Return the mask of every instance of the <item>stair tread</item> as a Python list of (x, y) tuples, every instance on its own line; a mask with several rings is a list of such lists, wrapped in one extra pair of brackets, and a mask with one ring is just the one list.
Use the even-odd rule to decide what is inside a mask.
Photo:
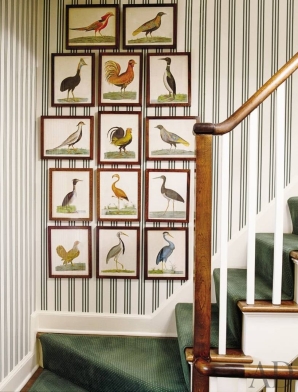
[(87, 390), (82, 388), (66, 379), (46, 369), (45, 368), (28, 391), (31, 392), (70, 392), (68, 391), (77, 392), (88, 392)]
[(254, 312), (287, 313), (298, 313), (298, 305), (296, 302), (292, 301), (281, 301), (281, 305), (273, 305), (271, 301), (257, 301), (256, 300), (254, 304), (247, 304), (246, 301), (239, 301), (238, 306), (242, 313), (249, 312)]
[(43, 353), (43, 362), (45, 368), (74, 382), (90, 392), (94, 391), (109, 392), (113, 390), (125, 390), (135, 392), (184, 392), (188, 390), (184, 378), (179, 355), (179, 348), (177, 338), (163, 338), (120, 336), (97, 336), (54, 334), (44, 334), (40, 336)]

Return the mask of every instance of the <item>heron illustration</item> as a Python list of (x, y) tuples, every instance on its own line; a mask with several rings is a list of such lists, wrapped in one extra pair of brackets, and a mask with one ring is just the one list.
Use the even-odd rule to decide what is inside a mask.
[(113, 257), (116, 264), (116, 269), (119, 269), (118, 266), (119, 263), (122, 267), (122, 269), (124, 268), (123, 264), (118, 261), (118, 259), (120, 255), (125, 253), (125, 245), (123, 241), (120, 236), (123, 235), (128, 236), (128, 235), (122, 232), (117, 232), (117, 234), (116, 234), (119, 240), (119, 243), (111, 248), (108, 253), (106, 257), (106, 264), (108, 264), (109, 260)]
[(63, 207), (71, 205), (77, 196), (76, 189), (76, 185), (79, 181), (83, 181), (78, 179), (74, 179), (72, 180), (73, 184), (73, 190), (66, 195), (63, 200), (62, 205)]
[(166, 209), (163, 214), (164, 216), (167, 211), (169, 206), (170, 201), (172, 200), (173, 204), (173, 215), (174, 213), (174, 202), (176, 201), (183, 202), (184, 204), (184, 200), (180, 194), (179, 194), (175, 191), (171, 189), (166, 188), (165, 186), (166, 180), (166, 176), (162, 175), (162, 176), (154, 178), (155, 179), (159, 179), (159, 178), (163, 180), (161, 187), (161, 193), (168, 201), (168, 203)]
[(125, 192), (121, 189), (117, 187), (116, 186), (115, 184), (120, 180), (120, 176), (118, 174), (114, 174), (112, 177), (112, 178), (116, 178), (116, 182), (115, 180), (112, 185), (112, 190), (115, 196), (118, 200), (118, 210), (120, 210), (120, 200), (125, 200), (129, 201), (129, 200)]
[(156, 265), (160, 265), (158, 264), (161, 263), (162, 269), (163, 271), (165, 266), (166, 269), (166, 264), (167, 260), (169, 257), (173, 252), (175, 248), (175, 244), (165, 237), (167, 237), (167, 236), (173, 237), (170, 233), (166, 231), (167, 232), (163, 232), (163, 237), (166, 242), (168, 242), (169, 245), (164, 246), (159, 252), (156, 258)]

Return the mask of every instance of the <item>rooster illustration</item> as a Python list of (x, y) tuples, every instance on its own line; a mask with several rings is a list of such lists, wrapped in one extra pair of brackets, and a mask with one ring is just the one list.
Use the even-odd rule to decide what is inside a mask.
[(121, 69), (120, 65), (117, 62), (110, 60), (105, 63), (105, 75), (106, 79), (109, 83), (121, 88), (121, 93), (122, 95), (122, 90), (124, 90), (124, 94), (127, 86), (133, 81), (134, 77), (134, 72), (133, 68), (136, 63), (133, 59), (129, 59), (128, 65), (126, 71), (122, 73), (120, 73)]
[(132, 130), (131, 128), (127, 128), (125, 133), (124, 128), (118, 127), (113, 127), (108, 131), (107, 135), (110, 139), (111, 144), (115, 145), (115, 146), (119, 147), (120, 154), (122, 149), (125, 153), (126, 151), (126, 146), (128, 146), (132, 141)]
[(63, 262), (63, 264), (66, 264), (71, 263), (73, 266), (73, 259), (79, 256), (80, 252), (78, 248), (79, 241), (75, 241), (73, 247), (68, 251), (66, 251), (64, 247), (62, 245), (58, 245), (56, 249), (57, 253), (61, 258), (61, 259)]

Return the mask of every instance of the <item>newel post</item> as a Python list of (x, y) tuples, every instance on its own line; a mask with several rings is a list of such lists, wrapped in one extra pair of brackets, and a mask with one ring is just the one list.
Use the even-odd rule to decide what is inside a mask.
[[(196, 135), (196, 148), (197, 152), (196, 163), (196, 205), (195, 228), (195, 259), (194, 282), (194, 353), (195, 361), (202, 359), (206, 361), (210, 361), (210, 336), (211, 314), (211, 244), (212, 212), (212, 135)], [(201, 374), (193, 366), (193, 392), (209, 392), (209, 377)]]

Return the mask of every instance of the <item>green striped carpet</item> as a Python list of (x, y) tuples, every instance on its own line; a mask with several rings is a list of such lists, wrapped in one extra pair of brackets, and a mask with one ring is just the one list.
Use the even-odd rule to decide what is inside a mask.
[[(69, 381), (77, 385), (73, 391), (108, 392), (120, 391), (127, 392), (184, 392), (188, 390), (185, 382), (180, 358), (178, 342), (176, 338), (119, 337), (115, 336), (94, 336), (51, 334), (45, 334), (40, 337), (43, 353), (44, 368), (58, 376), (63, 378), (62, 382)], [(47, 374), (43, 377), (39, 377), (29, 392), (50, 391), (66, 391), (65, 386), (52, 388), (53, 376)], [(60, 380), (55, 378), (56, 385)]]

